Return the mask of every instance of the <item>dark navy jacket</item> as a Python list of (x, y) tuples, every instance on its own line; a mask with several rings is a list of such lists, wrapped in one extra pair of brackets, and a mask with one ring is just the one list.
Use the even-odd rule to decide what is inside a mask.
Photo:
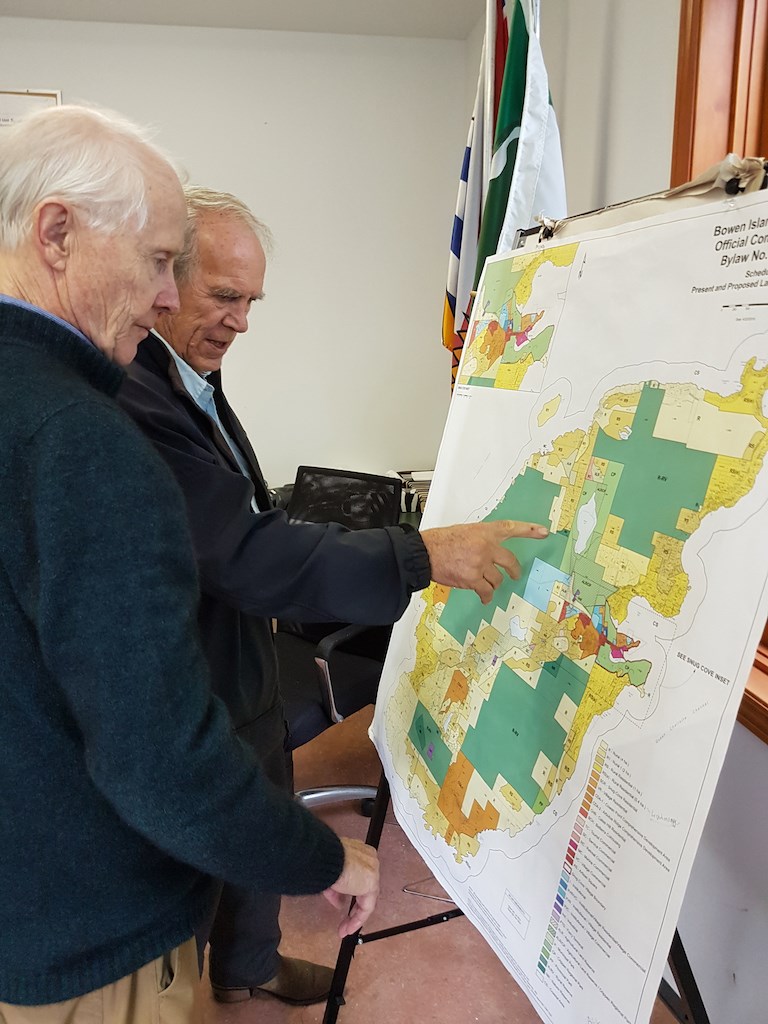
[[(265, 753), (264, 744), (274, 744), (276, 721), (282, 734), (282, 714), (270, 617), (306, 622), (339, 621), (366, 624), (389, 624), (401, 616), (413, 592), (429, 584), (429, 557), (418, 533), (406, 533), (398, 527), (352, 532), (338, 525), (289, 524), (284, 511), (272, 508), (256, 456), (242, 427), (221, 391), (220, 372), (209, 375), (222, 424), (246, 457), (253, 483), (242, 474), (226, 441), (214, 421), (197, 407), (185, 390), (171, 355), (152, 333), (142, 344), (117, 399), (143, 430), (175, 474), (187, 502), (202, 591), (199, 619), (203, 645), (211, 667), (214, 691), (226, 702), (240, 737)], [(260, 513), (251, 509), (254, 492)]]

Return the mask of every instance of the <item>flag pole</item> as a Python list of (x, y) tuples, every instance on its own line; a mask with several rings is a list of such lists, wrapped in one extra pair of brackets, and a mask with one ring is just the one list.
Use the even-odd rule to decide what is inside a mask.
[(532, 28), (536, 36), (540, 38), (540, 0), (533, 0), (532, 7), (533, 21)]
[(490, 164), (492, 153), (495, 128), (494, 93), (494, 83), (495, 49), (493, 43), (496, 30), (496, 0), (486, 0), (485, 31), (481, 68), (483, 79), (483, 134), (484, 142), (482, 158), (482, 201), (484, 205), (490, 174)]

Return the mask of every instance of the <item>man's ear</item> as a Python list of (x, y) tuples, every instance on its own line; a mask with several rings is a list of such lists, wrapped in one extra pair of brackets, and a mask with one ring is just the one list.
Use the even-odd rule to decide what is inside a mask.
[(34, 242), (44, 260), (52, 270), (64, 270), (68, 258), (72, 251), (74, 224), (73, 214), (70, 207), (54, 200), (47, 200), (37, 208), (35, 218)]

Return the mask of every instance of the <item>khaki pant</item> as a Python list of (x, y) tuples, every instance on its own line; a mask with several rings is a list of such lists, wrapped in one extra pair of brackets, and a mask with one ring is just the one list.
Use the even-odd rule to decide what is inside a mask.
[(170, 952), (145, 965), (132, 974), (102, 988), (73, 999), (48, 1005), (26, 1007), (0, 1003), (0, 1024), (202, 1024), (196, 944), (194, 937)]

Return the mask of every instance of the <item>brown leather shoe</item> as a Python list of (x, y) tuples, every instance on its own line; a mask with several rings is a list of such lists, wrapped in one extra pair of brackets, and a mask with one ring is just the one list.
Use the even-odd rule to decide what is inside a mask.
[(272, 996), (291, 1005), (305, 1006), (323, 1002), (327, 1000), (333, 976), (333, 969), (304, 960), (280, 956), (279, 968), (275, 977), (261, 985), (251, 988), (226, 988), (211, 984), (212, 991), (215, 999), (220, 1002), (229, 1003), (245, 1001), (258, 996)]

